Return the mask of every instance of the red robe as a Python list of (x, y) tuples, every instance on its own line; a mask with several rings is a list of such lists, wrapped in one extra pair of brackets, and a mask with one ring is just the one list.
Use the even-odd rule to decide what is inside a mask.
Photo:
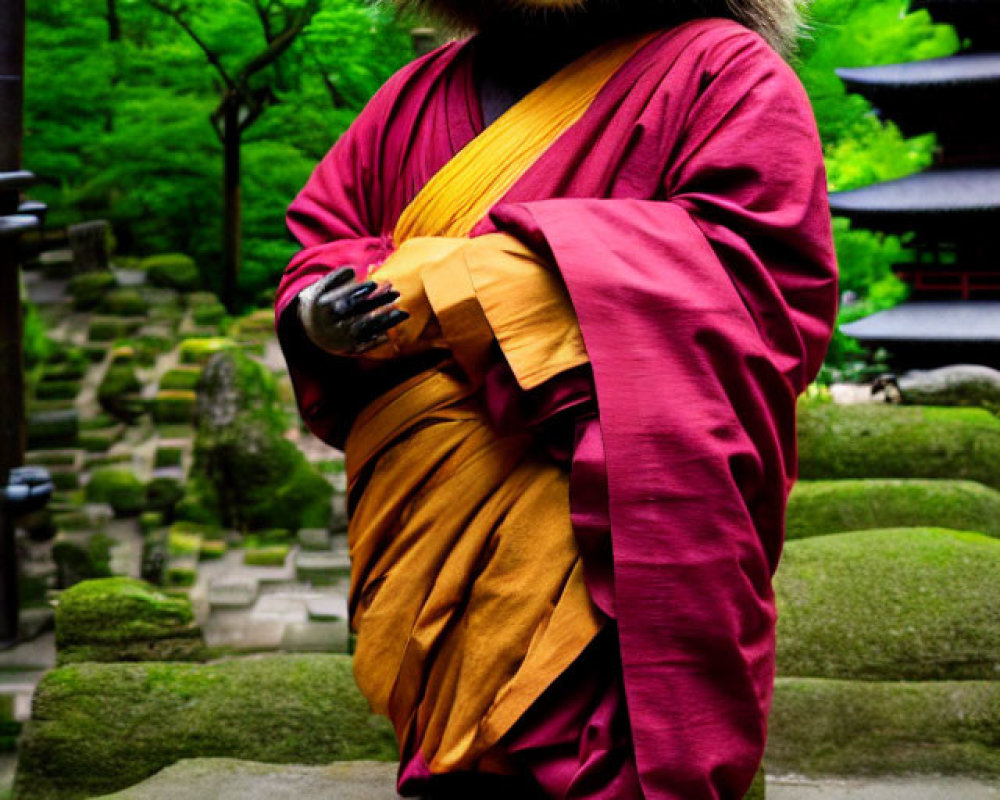
[[(595, 602), (616, 619), (632, 740), (646, 798), (741, 798), (762, 758), (774, 675), (775, 610), (771, 579), (781, 554), (786, 498), (796, 475), (795, 400), (819, 369), (833, 326), (838, 289), (821, 149), (807, 98), (794, 73), (760, 37), (731, 21), (706, 18), (663, 32), (643, 47), (605, 86), (585, 115), (538, 160), (471, 234), (506, 231), (554, 262), (568, 287), (590, 359), (598, 414), (580, 422), (570, 483), (573, 520)], [(339, 265), (351, 264), (362, 273), (394, 251), (391, 233), (402, 210), (431, 176), (484, 127), (471, 68), (475, 39), (445, 46), (408, 66), (389, 81), (325, 158), (288, 212), (289, 226), (304, 248), (287, 269), (277, 296), (279, 327), (303, 416), (317, 436), (340, 445), (355, 415), (380, 389), (355, 363), (308, 348), (279, 317), (300, 290)]]

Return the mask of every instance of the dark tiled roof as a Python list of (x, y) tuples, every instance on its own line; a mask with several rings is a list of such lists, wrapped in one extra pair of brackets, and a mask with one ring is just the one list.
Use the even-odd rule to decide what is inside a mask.
[(834, 214), (846, 216), (877, 228), (881, 222), (895, 228), (895, 223), (919, 218), (923, 224), (933, 215), (960, 215), (975, 224), (985, 215), (994, 224), (1000, 224), (1000, 168), (986, 169), (962, 169), (930, 171), (850, 191), (830, 194), (830, 206)]
[(844, 333), (865, 342), (889, 343), (898, 342), (1000, 343), (1000, 301), (945, 301), (918, 301), (908, 302), (840, 327)]
[(845, 83), (849, 91), (859, 91), (863, 94), (866, 87), (891, 87), (901, 89), (919, 89), (930, 90), (968, 84), (993, 84), (1000, 90), (1000, 53), (978, 53), (942, 58), (860, 68), (837, 68), (836, 73)]

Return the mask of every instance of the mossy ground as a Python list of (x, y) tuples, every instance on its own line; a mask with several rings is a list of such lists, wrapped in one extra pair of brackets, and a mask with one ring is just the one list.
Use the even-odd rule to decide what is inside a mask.
[(394, 735), (389, 724), (373, 716), (354, 683), (349, 657), (326, 655), (285, 655), (220, 662), (206, 665), (169, 663), (123, 664), (81, 664), (55, 669), (44, 678), (36, 693), (33, 718), (22, 736), (16, 790), (20, 800), (72, 800), (116, 791), (136, 783), (180, 759), (199, 756), (228, 757), (275, 763), (325, 764), (332, 761), (365, 759), (390, 760), (397, 758)]
[(791, 540), (831, 533), (868, 529), (919, 526), (945, 527), (960, 530), (972, 530), (1000, 538), (1000, 491), (972, 481), (912, 479), (882, 479), (852, 480), (846, 479), (829, 481), (800, 481), (794, 488), (789, 499), (786, 520), (786, 539)]
[(190, 635), (194, 627), (194, 617), (190, 602), (182, 598), (169, 597), (143, 581), (122, 577), (114, 577), (80, 583), (61, 593), (55, 615), (57, 644), (60, 648), (71, 645), (116, 644)]
[(1000, 551), (1000, 542), (984, 536), (941, 529), (893, 529), (836, 534), (788, 543), (774, 582), (778, 601), (778, 672), (785, 676), (875, 679), (991, 679), (1000, 675)]
[(1000, 681), (882, 682), (779, 678), (776, 683), (765, 765), (769, 772), (840, 776), (930, 774), (1000, 776)]
[(876, 405), (840, 406), (830, 404), (802, 403), (797, 414), (801, 479), (878, 478), (940, 478), (973, 480), (1000, 489), (1000, 419), (983, 409)]

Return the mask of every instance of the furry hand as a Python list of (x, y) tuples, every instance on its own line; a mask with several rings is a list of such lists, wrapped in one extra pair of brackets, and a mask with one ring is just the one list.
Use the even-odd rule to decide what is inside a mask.
[(387, 284), (380, 284), (374, 281), (358, 282), (351, 267), (341, 267), (299, 293), (298, 316), (309, 339), (322, 349), (335, 355), (358, 355), (387, 341), (386, 331), (404, 321), (409, 316), (405, 311), (391, 306), (400, 295)]

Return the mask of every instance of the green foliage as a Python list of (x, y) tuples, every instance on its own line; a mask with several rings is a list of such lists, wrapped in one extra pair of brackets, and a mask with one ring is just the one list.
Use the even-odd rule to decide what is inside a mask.
[[(908, 0), (816, 0), (808, 6), (810, 32), (802, 41), (797, 71), (810, 97), (824, 145), (829, 189), (842, 191), (900, 178), (926, 168), (932, 163), (935, 141), (932, 134), (905, 140), (892, 122), (881, 123), (864, 97), (847, 93), (835, 69), (912, 61), (950, 55), (959, 49), (958, 37), (950, 26), (934, 24), (926, 12), (908, 13)], [(834, 220), (834, 236), (840, 271), (840, 289), (854, 292), (862, 302), (842, 311), (837, 326), (900, 303), (907, 296), (906, 286), (893, 275), (892, 265), (903, 260), (903, 245), (898, 239), (864, 231), (850, 231), (846, 220)], [(864, 363), (872, 358), (853, 340), (837, 331), (827, 355), (824, 380), (861, 378)]]
[(23, 800), (55, 800), (99, 796), (130, 786), (183, 758), (206, 755), (206, 746), (213, 755), (276, 763), (328, 764), (335, 761), (369, 759), (392, 761), (398, 757), (392, 727), (374, 716), (354, 683), (349, 657), (325, 655), (280, 655), (203, 664), (157, 663), (131, 664), (76, 664), (47, 672), (36, 692), (34, 718), (26, 727), (21, 741), (16, 793)]
[(130, 469), (103, 468), (93, 472), (86, 486), (86, 497), (88, 502), (103, 503), (109, 504), (117, 516), (135, 516), (145, 509), (146, 495), (145, 486)]
[[(199, 47), (172, 18), (142, 0), (118, 0), (121, 38), (109, 40), (108, 4), (99, 0), (48, 0), (28, 5), (27, 91), (25, 161), (43, 180), (33, 193), (49, 204), (54, 226), (97, 216), (112, 220), (121, 253), (136, 255), (172, 251), (190, 253), (205, 272), (206, 285), (217, 286), (221, 233), (222, 150), (210, 117), (219, 105), (221, 80)], [(283, 212), (314, 166), (381, 83), (413, 56), (405, 20), (388, 4), (371, 4), (363, 0), (291, 0), (258, 4), (247, 0), (178, 0), (168, 5), (181, 10), (194, 31), (219, 56), (221, 67), (235, 77), (268, 47), (261, 19), (274, 31), (283, 30), (288, 17), (308, 7), (310, 24), (278, 58), (253, 75), (248, 89), (266, 99), (263, 113), (244, 134), (243, 160), (245, 265), (239, 281), (246, 300), (272, 287), (294, 249), (283, 227)]]

